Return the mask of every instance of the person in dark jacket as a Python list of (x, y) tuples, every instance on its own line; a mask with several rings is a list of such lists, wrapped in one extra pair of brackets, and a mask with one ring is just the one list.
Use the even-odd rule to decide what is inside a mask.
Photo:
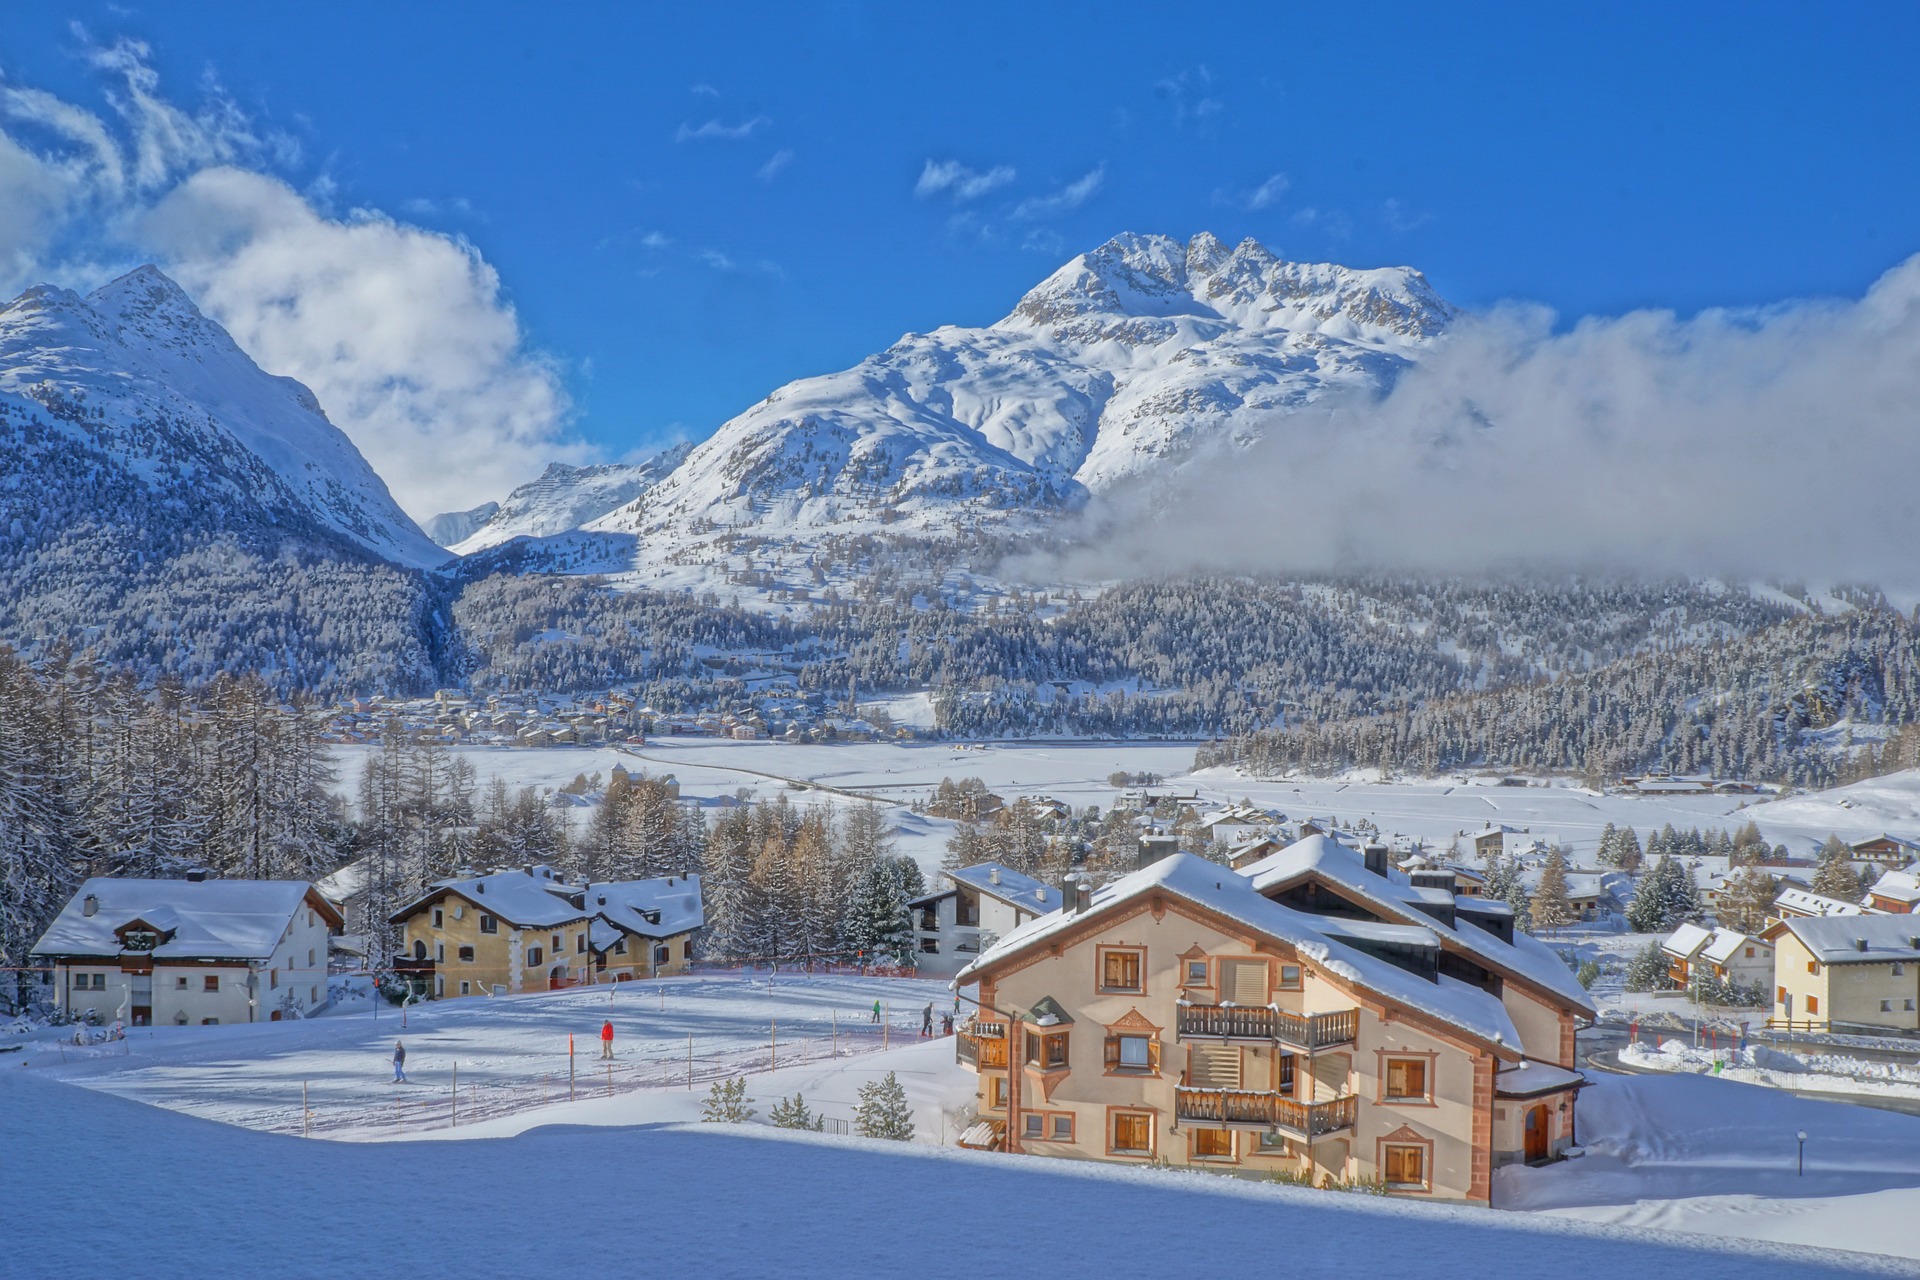
[(923, 1022), (921, 1035), (929, 1037), (933, 1034), (933, 1006), (930, 1001), (923, 1010)]
[(603, 1024), (600, 1034), (600, 1038), (602, 1046), (602, 1059), (611, 1061), (614, 1057), (613, 1046), (614, 1031), (610, 1020)]
[(404, 1070), (406, 1055), (404, 1045), (401, 1041), (396, 1040), (392, 1061), (394, 1072), (394, 1083), (408, 1083)]

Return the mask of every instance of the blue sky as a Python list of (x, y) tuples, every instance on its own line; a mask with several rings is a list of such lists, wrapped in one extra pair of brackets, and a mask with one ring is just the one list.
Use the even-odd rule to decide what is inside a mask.
[[(1763, 304), (1806, 295), (1859, 296), (1878, 275), (1920, 249), (1920, 8), (1750, 4), (1545, 6), (1221, 4), (1198, 9), (1094, 4), (642, 6), (332, 3), (312, 6), (194, 5), (0, 5), (0, 75), (105, 119), (135, 147), (129, 59), (163, 100), (242, 143), (182, 155), (135, 200), (78, 199), (15, 260), (85, 278), (160, 244), (142, 217), (196, 166), (221, 162), (284, 180), (321, 219), (349, 226), (360, 209), (462, 241), (493, 270), (520, 326), (513, 361), (532, 364), (552, 382), (503, 433), (498, 465), (435, 484), (363, 441), (411, 509), (487, 497), (542, 456), (616, 457), (679, 437), (699, 438), (785, 380), (844, 367), (909, 330), (990, 322), (1064, 259), (1122, 230), (1254, 236), (1288, 257), (1421, 267), (1445, 296), (1472, 309), (1513, 297), (1547, 304), (1562, 315)], [(244, 296), (232, 281), (188, 261), (185, 274), (237, 317)], [(241, 319), (229, 326), (274, 348), (299, 369), (297, 346)], [(29, 148), (51, 115), (6, 125)], [(101, 52), (128, 40), (145, 48), (116, 62)]]

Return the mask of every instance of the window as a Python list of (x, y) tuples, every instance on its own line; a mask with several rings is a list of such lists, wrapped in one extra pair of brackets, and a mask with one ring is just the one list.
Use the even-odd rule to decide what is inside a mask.
[(1101, 949), (1101, 974), (1100, 985), (1102, 990), (1135, 993), (1143, 993), (1142, 969), (1143, 951), (1134, 949)]
[(457, 954), (459, 960), (465, 962), (472, 962), (475, 958), (475, 950), (473, 946), (469, 945), (460, 945)]
[(544, 953), (541, 947), (535, 946), (527, 949), (526, 958), (526, 964), (530, 966), (538, 966), (543, 963)]
[(936, 938), (927, 937), (919, 940), (919, 950), (920, 954), (938, 955), (938, 943)]
[(443, 908), (434, 908), (432, 914), (432, 928), (439, 929), (443, 927), (444, 917)]
[(1810, 995), (1807, 1000), (1807, 1011), (1810, 1015), (1819, 1013), (1819, 1001), (1817, 996)]
[(479, 918), (479, 931), (484, 934), (494, 934), (498, 932), (498, 920), (490, 914), (482, 913)]
[(1198, 1128), (1191, 1131), (1192, 1153), (1194, 1159), (1233, 1159), (1235, 1154), (1233, 1133), (1229, 1130), (1221, 1129)]
[(1004, 1078), (998, 1075), (994, 1075), (987, 1078), (987, 1105), (989, 1109), (1003, 1109), (1006, 1101), (1006, 1083)]
[(471, 989), (469, 981), (464, 980), (460, 982), (460, 994), (464, 996), (470, 994)]
[(277, 969), (270, 969), (270, 989), (277, 989), (278, 981), (278, 973)]
[(1046, 1070), (1065, 1069), (1068, 1065), (1068, 1032), (1040, 1034), (1029, 1032), (1026, 1036), (1026, 1062)]
[(1273, 1130), (1263, 1130), (1258, 1133), (1257, 1153), (1263, 1155), (1285, 1155), (1289, 1153), (1288, 1139), (1283, 1135)]
[(1208, 963), (1205, 959), (1187, 960), (1185, 966), (1186, 977), (1184, 985), (1198, 987), (1208, 985)]
[(413, 959), (423, 961), (426, 959), (426, 942), (422, 939), (416, 939), (414, 943), (413, 952)]
[(1042, 1114), (1029, 1112), (1024, 1117), (1024, 1124), (1025, 1136), (1038, 1139), (1044, 1137), (1045, 1116)]
[(1752, 945), (1745, 948), (1745, 958), (1755, 958), (1756, 950)]
[(175, 986), (176, 990), (187, 990), (189, 983), (187, 976), (180, 976), (176, 978)]
[(1386, 1058), (1385, 1069), (1385, 1099), (1389, 1101), (1426, 1101), (1429, 1097), (1429, 1060), (1425, 1058)]
[(1903, 1010), (1910, 1012), (1915, 1010), (1915, 1000), (1912, 998), (1908, 998), (1903, 1001)]
[(106, 973), (96, 973), (92, 975), (92, 989), (97, 990), (105, 990), (106, 986)]
[(1072, 1142), (1074, 1138), (1074, 1119), (1071, 1113), (1056, 1113), (1051, 1116), (1051, 1140)]
[(310, 987), (310, 1002), (318, 1004), (318, 987), (315, 985)]
[(1426, 1182), (1425, 1163), (1426, 1150), (1423, 1146), (1396, 1144), (1385, 1146), (1383, 1154), (1384, 1179), (1390, 1186), (1407, 1187), (1424, 1187)]
[(1891, 965), (1892, 975), (1896, 977), (1903, 976), (1904, 972), (1904, 967), (1902, 963), (1895, 963)]
[(314, 949), (310, 948), (307, 954), (307, 965), (309, 969), (313, 968), (316, 962), (316, 954)]
[(218, 975), (209, 975), (204, 977), (203, 988), (204, 992), (217, 992), (220, 988), (220, 980)]
[(576, 954), (585, 954), (587, 950), (587, 936), (584, 932), (576, 935), (575, 943)]
[(663, 945), (656, 945), (653, 950), (653, 963), (658, 964), (665, 964), (670, 962), (670, 947)]
[(218, 1025), (220, 1020), (216, 1017), (209, 1017), (201, 1019), (201, 1025)]
[(1787, 1000), (1787, 992), (1783, 985), (1776, 988), (1776, 1004), (1784, 1005)]
[(1809, 960), (1806, 965), (1806, 971), (1810, 974), (1817, 974), (1819, 970), (1818, 962)]
[(624, 938), (616, 941), (612, 952), (617, 955), (626, 955), (626, 943)]
[(1302, 985), (1302, 975), (1301, 966), (1282, 964), (1280, 968), (1280, 976), (1279, 985), (1281, 989), (1296, 990), (1300, 989)]
[(436, 977), (435, 982), (435, 989), (434, 993), (436, 997), (444, 997), (445, 993), (445, 979), (441, 977)]
[(1150, 1155), (1153, 1149), (1153, 1118), (1150, 1114), (1131, 1112), (1117, 1112), (1112, 1114), (1110, 1153), (1117, 1154)]
[(1106, 1066), (1109, 1072), (1121, 1072), (1133, 1074), (1158, 1074), (1160, 1061), (1160, 1046), (1157, 1038), (1134, 1034), (1108, 1035), (1106, 1042)]
[(1892, 1003), (1891, 999), (1882, 999), (1880, 1002), (1880, 1012), (1884, 1013), (1888, 1013), (1892, 1012)]
[(435, 957), (436, 963), (445, 963), (445, 946), (444, 942), (435, 944)]
[(558, 933), (551, 934), (550, 945), (551, 951), (557, 954), (563, 949), (563, 942), (562, 935)]

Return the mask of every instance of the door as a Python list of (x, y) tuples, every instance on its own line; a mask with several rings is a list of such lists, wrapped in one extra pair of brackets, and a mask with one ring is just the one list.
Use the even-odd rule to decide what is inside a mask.
[(152, 1020), (152, 1000), (153, 978), (151, 973), (131, 975), (130, 1000), (130, 1018), (132, 1025), (139, 1026), (150, 1025)]
[(1545, 1105), (1538, 1105), (1528, 1109), (1525, 1118), (1524, 1155), (1526, 1161), (1530, 1163), (1546, 1159), (1549, 1152), (1549, 1121), (1548, 1110)]
[(553, 966), (549, 975), (549, 990), (563, 990), (569, 986), (568, 977), (568, 967), (564, 963)]

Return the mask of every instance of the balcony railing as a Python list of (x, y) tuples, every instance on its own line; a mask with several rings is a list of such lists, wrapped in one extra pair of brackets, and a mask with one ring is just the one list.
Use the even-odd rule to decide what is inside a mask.
[(1274, 1129), (1308, 1140), (1353, 1127), (1357, 1113), (1357, 1096), (1349, 1095), (1315, 1103), (1302, 1102), (1275, 1092), (1201, 1088), (1176, 1086), (1176, 1115), (1179, 1120), (1227, 1126)]
[(1006, 1036), (1006, 1024), (974, 1021), (964, 1024), (958, 1029), (956, 1036), (956, 1061), (977, 1069), (1005, 1069), (1008, 1065), (1008, 1046)]
[(1357, 1036), (1359, 1017), (1357, 1009), (1302, 1015), (1260, 1006), (1210, 1005), (1181, 1004), (1177, 1011), (1177, 1033), (1183, 1039), (1252, 1040), (1274, 1042), (1309, 1051), (1353, 1042)]

